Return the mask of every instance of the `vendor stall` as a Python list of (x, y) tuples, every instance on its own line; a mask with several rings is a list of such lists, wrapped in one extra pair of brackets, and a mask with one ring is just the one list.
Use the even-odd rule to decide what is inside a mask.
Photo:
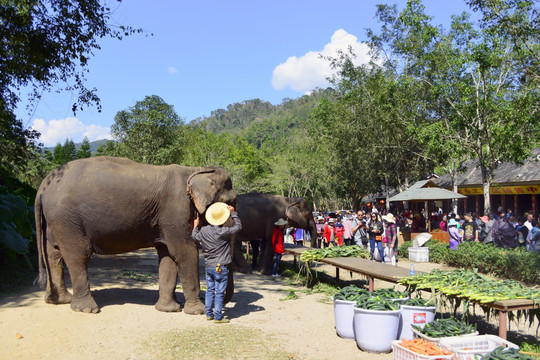
[[(429, 204), (433, 201), (449, 200), (466, 198), (466, 196), (438, 187), (432, 180), (425, 180), (423, 181), (418, 181), (406, 190), (394, 196), (389, 199), (390, 202), (425, 202), (426, 215), (430, 213)], [(426, 228), (430, 234), (434, 235), (433, 238), (445, 241), (445, 237), (440, 235), (436, 232), (431, 232), (431, 222), (426, 217)]]

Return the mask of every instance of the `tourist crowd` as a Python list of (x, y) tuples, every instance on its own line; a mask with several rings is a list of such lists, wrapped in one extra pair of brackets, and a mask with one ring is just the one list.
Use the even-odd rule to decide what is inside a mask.
[[(412, 233), (426, 232), (429, 228), (432, 232), (443, 231), (448, 233), (450, 249), (457, 249), (460, 243), (471, 241), (489, 243), (506, 248), (516, 248), (522, 246), (531, 251), (540, 251), (540, 215), (535, 217), (534, 212), (528, 212), (521, 216), (515, 216), (510, 209), (506, 213), (500, 209), (493, 215), (485, 215), (479, 216), (472, 211), (462, 216), (452, 213), (446, 214), (440, 209), (431, 213), (428, 219), (424, 209), (417, 211), (400, 211), (395, 215), (385, 209), (373, 207), (361, 209), (356, 212), (349, 211), (326, 214), (322, 212), (314, 216), (317, 229), (317, 239), (313, 239), (313, 246), (318, 248), (332, 246), (340, 246), (357, 245), (368, 248), (370, 252), (371, 259), (396, 264), (399, 234), (403, 236), (404, 240), (410, 240)], [(301, 229), (290, 228), (287, 232), (290, 237), (290, 242), (302, 245), (309, 239), (309, 233)]]

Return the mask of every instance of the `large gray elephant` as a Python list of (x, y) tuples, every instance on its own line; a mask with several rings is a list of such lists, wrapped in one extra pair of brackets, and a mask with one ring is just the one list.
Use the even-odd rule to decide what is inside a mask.
[[(189, 314), (204, 314), (204, 306), (199, 297), (200, 289), (198, 265), (199, 254), (196, 242), (191, 237), (193, 221), (197, 213), (203, 214), (211, 203), (219, 201), (235, 206), (236, 195), (232, 188), (232, 181), (223, 168), (195, 168), (176, 165), (160, 166), (140, 164), (127, 159), (107, 157), (96, 157), (73, 161), (55, 170), (44, 179), (37, 193), (35, 204), (36, 229), (39, 258), (39, 279), (42, 286), (47, 284), (45, 298), (46, 303), (61, 304), (70, 303), (73, 310), (96, 314), (99, 309), (90, 292), (87, 267), (92, 254), (119, 254), (142, 248), (153, 247), (157, 249), (159, 261), (159, 298), (155, 306), (156, 310), (170, 312), (181, 311), (181, 305), (175, 301), (174, 294), (179, 274), (186, 301), (183, 310)], [(63, 274), (63, 262), (67, 266), (72, 282), (73, 296), (66, 290)], [(42, 272), (44, 262), (46, 273)]]
[(288, 220), (290, 225), (299, 228), (305, 228), (310, 234), (312, 239), (317, 239), (317, 233), (312, 210), (307, 201), (301, 197), (297, 197), (291, 198), (278, 195), (274, 195), (257, 193), (246, 193), (237, 196), (237, 211), (242, 223), (242, 229), (237, 235), (237, 239), (244, 241), (258, 239), (262, 239), (262, 249), (261, 274), (270, 275), (272, 271), (273, 258), (272, 235), (274, 224), (280, 217)]

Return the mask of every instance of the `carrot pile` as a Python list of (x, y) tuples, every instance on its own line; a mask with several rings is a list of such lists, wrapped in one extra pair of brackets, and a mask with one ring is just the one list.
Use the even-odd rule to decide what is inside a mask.
[(449, 355), (453, 354), (449, 351), (441, 349), (431, 342), (420, 338), (417, 338), (412, 340), (407, 340), (403, 339), (399, 345), (408, 349), (416, 353), (423, 355), (431, 356), (444, 355)]

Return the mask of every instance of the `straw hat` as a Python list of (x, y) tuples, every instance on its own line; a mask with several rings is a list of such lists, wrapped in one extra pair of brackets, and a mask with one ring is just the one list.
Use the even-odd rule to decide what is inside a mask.
[(285, 225), (288, 223), (287, 221), (282, 218), (280, 218), (277, 222), (273, 223), (278, 226)]
[(228, 208), (228, 205), (222, 202), (216, 202), (209, 207), (206, 212), (205, 217), (209, 224), (214, 225), (221, 225), (225, 223), (230, 216), (230, 212)]
[(391, 213), (389, 213), (381, 218), (383, 218), (383, 220), (385, 220), (389, 223), (395, 223), (396, 221), (394, 215)]

